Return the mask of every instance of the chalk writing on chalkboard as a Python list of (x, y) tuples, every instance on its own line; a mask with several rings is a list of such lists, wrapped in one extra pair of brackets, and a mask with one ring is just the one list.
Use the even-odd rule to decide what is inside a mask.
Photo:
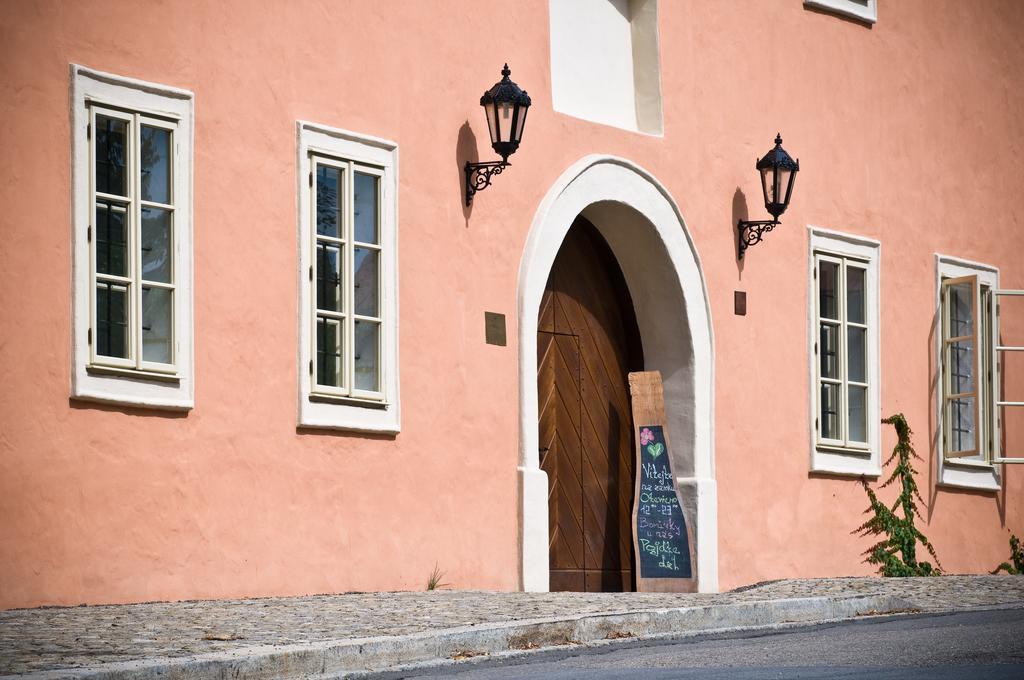
[(640, 430), (639, 494), (635, 527), (640, 559), (640, 578), (692, 578), (688, 533), (683, 513), (679, 503), (662, 426), (642, 426)]

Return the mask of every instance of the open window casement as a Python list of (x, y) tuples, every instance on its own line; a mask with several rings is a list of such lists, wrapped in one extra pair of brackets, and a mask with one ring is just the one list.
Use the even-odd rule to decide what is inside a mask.
[(1024, 401), (1009, 401), (1003, 389), (1006, 352), (1024, 352), (1024, 346), (1002, 345), (998, 328), (1000, 313), (999, 299), (1005, 297), (1024, 297), (1024, 290), (995, 290), (990, 297), (989, 317), (992, 321), (991, 345), (992, 349), (994, 376), (993, 374), (991, 402), (994, 406), (994, 432), (992, 437), (991, 462), (996, 464), (1009, 463), (1024, 463), (1024, 450), (1002, 452), (1002, 428), (1006, 421), (1007, 410), (1024, 408)]
[(981, 308), (979, 279), (974, 275), (947, 279), (942, 282), (942, 329), (943, 447), (944, 457), (948, 459), (977, 458), (984, 452), (980, 401), (982, 366), (978, 313)]

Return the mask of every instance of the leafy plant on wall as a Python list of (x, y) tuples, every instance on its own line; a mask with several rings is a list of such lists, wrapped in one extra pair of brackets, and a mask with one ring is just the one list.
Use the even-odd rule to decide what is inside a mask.
[(1022, 549), (1021, 542), (1013, 533), (1009, 540), (1011, 551), (1010, 562), (1002, 562), (991, 574), (997, 574), (1001, 571), (1005, 571), (1011, 575), (1019, 575), (1024, 574), (1024, 549)]
[[(872, 516), (853, 532), (863, 536), (881, 536), (880, 540), (865, 551), (867, 563), (878, 565), (880, 574), (884, 576), (902, 577), (909, 576), (936, 576), (941, 574), (941, 568), (934, 547), (915, 525), (915, 519), (921, 518), (916, 501), (924, 502), (919, 493), (915, 478), (916, 472), (912, 463), (912, 457), (920, 460), (911, 443), (911, 430), (902, 414), (896, 414), (881, 421), (895, 427), (898, 438), (897, 444), (885, 465), (891, 465), (895, 460), (895, 467), (889, 477), (880, 488), (898, 483), (901, 492), (891, 507), (881, 502), (865, 480), (861, 480), (868, 495), (871, 506), (864, 512)], [(922, 545), (935, 561), (935, 566), (926, 561), (917, 561), (917, 543)]]

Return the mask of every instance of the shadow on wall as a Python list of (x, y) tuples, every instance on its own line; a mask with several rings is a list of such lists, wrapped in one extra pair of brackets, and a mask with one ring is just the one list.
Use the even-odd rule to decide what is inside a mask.
[(467, 121), (460, 127), (457, 140), (456, 153), (456, 163), (457, 179), (464, 218), (468, 229), (468, 220), (472, 211), (472, 207), (466, 205), (466, 184), (464, 167), (467, 162), (474, 163), (479, 162), (476, 137)]
[(129, 416), (147, 418), (182, 419), (189, 417), (190, 410), (169, 410), (130, 406), (111, 403), (95, 402), (68, 397), (69, 408), (121, 413)]
[(873, 23), (853, 17), (837, 13), (827, 9), (805, 4), (803, 6), (804, 11), (825, 16), (832, 20), (842, 21), (869, 30), (873, 30)]
[[(934, 511), (938, 488), (938, 440), (941, 435), (934, 405), (937, 399), (937, 391), (939, 387), (938, 362), (935, 345), (938, 331), (939, 315), (936, 310), (931, 322), (927, 341), (928, 345), (927, 350), (929, 373), (929, 378), (927, 392), (927, 399), (929, 419), (928, 423), (929, 441), (927, 457), (928, 475), (927, 521), (930, 525)], [(887, 455), (883, 449), (881, 461), (884, 466)]]
[(740, 238), (740, 234), (737, 225), (740, 220), (749, 220), (749, 212), (745, 195), (741, 189), (737, 187), (734, 193), (732, 203), (732, 212), (731, 221), (729, 225), (733, 238), (734, 245), (733, 252), (736, 262), (737, 270), (739, 279), (742, 280), (744, 261), (738, 257)]
[(301, 437), (327, 437), (347, 439), (354, 439), (372, 441), (395, 441), (397, 438), (397, 434), (347, 430), (304, 426), (296, 426), (295, 433)]

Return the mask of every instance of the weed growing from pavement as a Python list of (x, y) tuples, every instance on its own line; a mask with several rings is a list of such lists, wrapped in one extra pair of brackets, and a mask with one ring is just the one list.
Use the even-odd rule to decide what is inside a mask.
[[(901, 492), (890, 508), (881, 502), (865, 480), (860, 480), (869, 496), (870, 506), (864, 513), (873, 515), (853, 532), (862, 536), (883, 536), (882, 540), (873, 545), (864, 552), (867, 563), (878, 565), (880, 574), (884, 576), (941, 576), (941, 567), (933, 546), (915, 525), (915, 518), (921, 518), (915, 499), (923, 503), (915, 479), (916, 471), (912, 464), (911, 458), (921, 459), (914, 450), (910, 439), (912, 432), (902, 414), (896, 414), (881, 421), (895, 427), (899, 441), (885, 464), (896, 463), (891, 475), (879, 488), (884, 488), (898, 481)], [(918, 541), (935, 560), (936, 567), (925, 561), (918, 561), (916, 555)], [(901, 517), (896, 510), (902, 510)]]
[(1002, 562), (991, 574), (997, 574), (1001, 571), (1005, 571), (1011, 575), (1019, 575), (1024, 574), (1024, 549), (1022, 549), (1021, 542), (1013, 533), (1009, 540), (1011, 551), (1010, 562)]
[(426, 589), (427, 591), (442, 589), (449, 587), (450, 583), (442, 583), (441, 581), (444, 576), (445, 572), (439, 570), (438, 566), (435, 562), (435, 566), (427, 581)]

